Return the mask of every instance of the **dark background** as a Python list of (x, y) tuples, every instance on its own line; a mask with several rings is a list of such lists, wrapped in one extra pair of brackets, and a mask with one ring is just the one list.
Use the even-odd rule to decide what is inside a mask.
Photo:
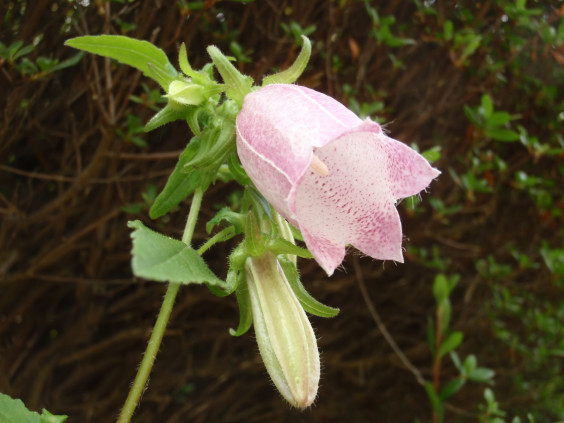
[[(216, 298), (201, 286), (182, 287), (147, 389), (134, 422), (342, 422), (431, 422), (431, 406), (424, 390), (391, 349), (369, 309), (373, 305), (400, 348), (427, 381), (434, 376), (426, 334), (428, 319), (436, 314), (431, 284), (438, 273), (461, 279), (452, 294), (452, 327), (465, 333), (459, 355), (476, 354), (479, 364), (496, 370), (494, 393), (508, 419), (531, 411), (539, 422), (556, 420), (562, 410), (562, 303), (562, 182), (562, 104), (564, 40), (548, 42), (541, 29), (548, 26), (558, 32), (564, 7), (561, 1), (527, 3), (540, 11), (524, 23), (509, 1), (462, 2), (370, 1), (380, 20), (375, 20), (362, 1), (322, 1), (258, 0), (254, 2), (93, 1), (89, 3), (38, 1), (0, 1), (0, 39), (6, 46), (21, 39), (25, 46), (38, 44), (24, 57), (36, 64), (41, 56), (62, 61), (77, 53), (63, 44), (66, 39), (83, 34), (122, 34), (154, 42), (176, 63), (179, 44), (185, 42), (194, 68), (209, 62), (204, 47), (214, 43), (224, 52), (238, 56), (240, 69), (260, 83), (262, 75), (287, 67), (299, 52), (296, 33), (306, 31), (314, 44), (312, 58), (299, 83), (328, 94), (385, 122), (390, 135), (422, 150), (441, 146), (441, 159), (433, 164), (444, 172), (417, 204), (407, 199), (399, 207), (404, 228), (406, 264), (385, 263), (365, 258), (352, 249), (340, 270), (329, 280), (314, 261), (302, 261), (299, 268), (306, 288), (321, 301), (342, 310), (333, 320), (311, 317), (321, 349), (322, 375), (317, 403), (305, 412), (290, 409), (273, 387), (260, 360), (252, 331), (238, 339), (227, 332), (239, 322), (235, 297)], [(88, 54), (77, 64), (51, 73), (26, 67), (22, 57), (0, 63), (0, 391), (23, 400), (29, 408), (70, 415), (68, 422), (110, 422), (116, 418), (139, 363), (166, 289), (162, 284), (137, 280), (131, 275), (128, 220), (140, 219), (150, 226), (179, 238), (190, 203), (154, 222), (148, 218), (148, 201), (163, 187), (177, 157), (192, 135), (180, 121), (145, 135), (138, 130), (153, 114), (154, 98), (146, 93), (159, 88), (134, 70)], [(492, 97), (496, 109), (521, 115), (507, 127), (517, 132), (518, 125), (555, 151), (549, 154), (521, 141), (508, 143), (493, 139), (464, 113), (464, 106), (476, 108), (485, 92)], [(448, 403), (446, 421), (487, 421), (482, 384), (469, 382)], [(238, 187), (217, 182), (206, 195), (194, 243), (199, 246), (207, 237), (204, 224)], [(204, 257), (216, 274), (225, 277), (226, 258), (234, 244), (227, 243), (210, 250)], [(445, 21), (453, 22), (455, 33), (479, 35), (479, 45), (464, 58), (466, 41), (445, 36)], [(439, 373), (443, 384), (459, 374), (447, 356)], [(383, 17), (394, 17), (390, 39), (381, 30)]]

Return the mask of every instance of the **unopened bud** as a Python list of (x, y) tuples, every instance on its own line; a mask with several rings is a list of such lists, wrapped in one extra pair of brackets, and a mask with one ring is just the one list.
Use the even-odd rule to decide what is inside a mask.
[(169, 99), (169, 104), (175, 109), (182, 109), (183, 106), (194, 105), (198, 105), (204, 102), (206, 99), (204, 92), (205, 90), (203, 86), (185, 81), (175, 80), (170, 83), (166, 97)]
[(315, 335), (308, 319), (301, 305), (292, 290), (274, 254), (269, 251), (260, 256), (247, 258), (246, 273), (252, 307), (255, 332), (260, 353), (269, 374), (278, 390), (289, 403), (298, 408), (305, 408), (312, 404), (317, 394), (320, 372), (320, 362)]

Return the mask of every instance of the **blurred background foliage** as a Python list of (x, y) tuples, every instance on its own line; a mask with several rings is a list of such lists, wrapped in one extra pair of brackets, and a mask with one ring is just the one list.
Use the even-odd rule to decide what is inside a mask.
[[(0, 1), (0, 335), (0, 391), (22, 399), (30, 408), (68, 414), (71, 421), (112, 421), (124, 399), (154, 321), (164, 289), (160, 284), (133, 280), (129, 266), (130, 239), (125, 221), (136, 218), (178, 237), (188, 206), (151, 223), (147, 211), (190, 136), (186, 125), (175, 123), (146, 135), (142, 128), (162, 102), (158, 86), (133, 70), (101, 58), (83, 55), (63, 46), (64, 39), (87, 34), (122, 34), (153, 42), (175, 59), (181, 42), (188, 44), (190, 61), (198, 68), (209, 61), (204, 48), (213, 43), (236, 58), (239, 68), (256, 79), (289, 65), (298, 53), (302, 33), (311, 38), (314, 52), (300, 83), (338, 98), (360, 115), (385, 123), (390, 135), (422, 150), (443, 173), (421, 197), (406, 199), (399, 206), (405, 232), (406, 264), (396, 266), (349, 254), (343, 270), (328, 280), (314, 262), (301, 262), (302, 281), (322, 302), (342, 308), (336, 319), (313, 319), (322, 353), (323, 372), (319, 397), (312, 409), (301, 413), (289, 408), (270, 385), (251, 336), (231, 339), (227, 330), (238, 322), (234, 298), (217, 299), (201, 288), (183, 288), (135, 422), (224, 421), (342, 421), (555, 422), (564, 419), (564, 225), (564, 4), (563, 0), (407, 1), (329, 0), (184, 1)], [(202, 243), (206, 236), (203, 223), (220, 208), (239, 201), (236, 185), (216, 183), (207, 195), (194, 242)], [(231, 244), (212, 249), (205, 257), (218, 275), (225, 275), (225, 260)]]

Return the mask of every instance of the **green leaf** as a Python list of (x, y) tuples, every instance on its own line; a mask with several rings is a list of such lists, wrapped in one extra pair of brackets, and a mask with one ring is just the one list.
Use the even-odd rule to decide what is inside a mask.
[(195, 155), (199, 147), (199, 143), (197, 138), (193, 138), (179, 158), (179, 159), (162, 192), (158, 195), (149, 212), (150, 218), (155, 219), (167, 213), (183, 201), (199, 187), (205, 192), (213, 177), (213, 173), (208, 170), (204, 170), (192, 169), (186, 172), (185, 166)]
[(433, 383), (431, 383), (427, 381), (424, 386), (426, 392), (428, 396), (432, 406), (432, 409), (438, 412), (442, 407), (442, 402), (441, 398), (437, 395), (432, 384)]
[(54, 66), (49, 69), (49, 73), (51, 73), (70, 67), (74, 66), (81, 60), (83, 56), (83, 55), (82, 51), (74, 56), (59, 63), (54, 65)]
[(443, 274), (438, 274), (435, 278), (433, 286), (433, 294), (438, 305), (441, 305), (446, 298), (448, 298), (449, 293), (448, 286), (448, 282), (446, 278)]
[(132, 259), (133, 273), (139, 277), (156, 281), (185, 284), (198, 283), (206, 283), (212, 285), (224, 285), (224, 282), (215, 276), (195, 250), (182, 242), (153, 231), (143, 225), (140, 220), (128, 222), (128, 226), (134, 229), (131, 235), (133, 240)]
[(481, 383), (491, 383), (493, 378), (495, 375), (495, 371), (488, 368), (479, 367), (468, 373), (467, 378), (470, 380)]
[(455, 394), (463, 387), (465, 383), (465, 379), (461, 378), (457, 378), (445, 384), (440, 391), (439, 396), (440, 398), (444, 400), (448, 398), (449, 398)]
[(19, 399), (14, 399), (7, 395), (0, 393), (0, 422), (5, 423), (63, 423), (68, 417), (64, 415), (54, 415), (43, 409), (41, 416), (36, 412), (28, 410), (24, 403)]
[(301, 51), (295, 61), (288, 69), (273, 75), (268, 76), (263, 79), (263, 86), (280, 83), (286, 84), (290, 84), (296, 81), (301, 75), (305, 69), (311, 55), (311, 41), (304, 35), (301, 36), (303, 42)]
[(43, 409), (40, 418), (40, 422), (43, 423), (62, 423), (66, 421), (68, 417), (69, 416), (63, 415), (54, 415), (45, 409)]
[(247, 284), (246, 285), (246, 280), (243, 276), (240, 280), (238, 290), (237, 288), (236, 294), (239, 310), (240, 315), (238, 328), (235, 330), (230, 328), (229, 333), (233, 336), (240, 336), (246, 333), (250, 328), (253, 322), (253, 317), (252, 312), (251, 301)]
[(492, 114), (494, 109), (492, 100), (490, 96), (486, 94), (484, 94), (481, 99), (481, 103), (483, 114), (486, 120), (487, 121)]
[(520, 140), (520, 134), (515, 131), (503, 128), (492, 128), (485, 128), (485, 135), (488, 137), (498, 141), (511, 142)]
[(442, 357), (457, 348), (461, 343), (463, 339), (463, 333), (459, 331), (452, 332), (444, 339), (439, 348), (439, 357)]
[(138, 40), (124, 36), (112, 35), (99, 35), (97, 36), (86, 36), (70, 39), (65, 42), (65, 45), (92, 53), (112, 58), (119, 62), (133, 67), (143, 72), (144, 75), (155, 80), (166, 92), (170, 83), (177, 77), (178, 73), (169, 61), (167, 56), (163, 51), (147, 41)]
[(280, 257), (278, 260), (294, 293), (300, 302), (305, 311), (316, 316), (329, 318), (335, 316), (339, 313), (339, 309), (327, 306), (318, 301), (309, 294), (301, 282), (296, 266), (292, 261), (281, 258)]
[(13, 399), (7, 395), (0, 393), (0, 421), (7, 423), (40, 423), (40, 417), (38, 413), (28, 410), (24, 404), (20, 399)]

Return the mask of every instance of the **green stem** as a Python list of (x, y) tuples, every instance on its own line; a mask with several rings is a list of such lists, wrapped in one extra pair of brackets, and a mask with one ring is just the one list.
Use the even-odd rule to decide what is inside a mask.
[(232, 226), (230, 226), (217, 233), (207, 241), (197, 250), (196, 250), (199, 255), (201, 255), (210, 248), (217, 243), (226, 241), (234, 236), (235, 236), (235, 228)]
[[(144, 391), (165, 331), (180, 285), (180, 284), (169, 283), (168, 287), (156, 322), (141, 363), (117, 423), (129, 423)], [(186, 244), (190, 244), (201, 205), (203, 194), (202, 189), (196, 189), (193, 196), (192, 202), (182, 240)]]

